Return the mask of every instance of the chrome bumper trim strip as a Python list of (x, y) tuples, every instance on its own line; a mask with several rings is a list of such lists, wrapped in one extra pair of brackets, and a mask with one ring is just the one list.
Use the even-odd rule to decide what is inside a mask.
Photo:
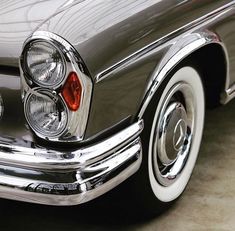
[(138, 137), (143, 128), (143, 122), (139, 121), (122, 131), (98, 144), (69, 153), (65, 153), (47, 150), (34, 147), (30, 148), (28, 142), (24, 143), (29, 147), (23, 147), (23, 143), (16, 145), (12, 139), (12, 143), (7, 143), (10, 139), (0, 139), (0, 197), (17, 200), (43, 204), (56, 205), (73, 205), (83, 203), (99, 196), (112, 189), (137, 171), (140, 166), (142, 158), (142, 150), (140, 137)]
[(130, 141), (137, 137), (141, 132), (143, 128), (143, 121), (141, 120), (136, 123), (107, 139), (101, 142), (91, 146), (68, 152), (69, 151), (59, 151), (38, 147), (31, 142), (23, 141), (20, 143), (14, 139), (8, 138), (4, 138), (0, 137), (0, 164), (7, 164), (17, 166), (22, 166), (32, 168), (42, 169), (59, 170), (64, 169), (69, 170), (76, 169), (85, 165), (93, 163), (107, 156), (116, 149), (126, 145)]

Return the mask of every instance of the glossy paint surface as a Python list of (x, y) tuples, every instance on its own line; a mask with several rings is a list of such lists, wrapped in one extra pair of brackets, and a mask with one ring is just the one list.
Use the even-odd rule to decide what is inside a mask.
[(18, 67), (19, 57), (25, 40), (36, 28), (57, 11), (67, 7), (66, 5), (69, 1), (65, 0), (50, 1), (46, 0), (41, 1), (35, 0), (8, 0), (0, 2), (0, 94), (2, 97), (4, 110), (0, 122), (0, 134), (29, 140), (32, 140), (32, 136), (27, 127), (23, 112), (23, 105), (21, 101), (21, 96), (20, 87), (21, 89), (20, 76)]
[[(102, 0), (68, 1), (64, 0), (54, 1), (23, 1), (11, 0), (0, 3), (0, 66), (18, 66), (18, 60), (24, 40), (35, 30), (46, 30), (57, 34), (63, 37), (75, 47), (85, 62), (95, 83), (94, 88), (89, 120), (86, 133), (86, 138), (93, 137), (123, 120), (130, 123), (138, 112), (153, 72), (173, 44), (181, 34), (191, 28), (184, 26), (189, 24), (195, 26), (192, 22), (204, 16), (233, 1), (225, 0), (218, 1), (210, 0), (201, 1), (189, 0), (132, 0), (128, 1), (120, 0)], [(233, 31), (234, 25), (234, 15), (228, 12), (228, 17), (224, 16), (203, 27), (203, 30), (211, 30), (219, 35), (226, 45), (231, 64), (234, 62), (234, 35)], [(154, 42), (154, 47), (143, 52), (141, 58), (134, 55), (148, 46)], [(182, 27), (186, 28), (170, 36), (168, 35)], [(17, 103), (18, 97), (13, 97), (13, 102)], [(125, 62), (126, 57), (131, 57), (129, 62)], [(231, 84), (235, 77), (231, 76)], [(170, 39), (174, 42), (166, 43)], [(28, 130), (21, 134), (28, 134)], [(5, 87), (2, 82), (1, 89)]]
[(134, 115), (138, 111), (147, 85), (150, 77), (155, 68), (172, 44), (161, 46), (155, 54), (150, 50), (148, 54), (143, 58), (136, 61), (134, 56), (132, 61), (123, 64), (119, 69), (110, 69), (127, 57), (131, 56), (143, 48), (154, 42), (163, 38), (168, 34), (189, 23), (232, 1), (147, 1), (139, 0), (137, 1), (85, 1), (75, 5), (71, 8), (62, 13), (57, 15), (50, 20), (50, 23), (42, 25), (41, 30), (48, 30), (61, 35), (74, 45), (84, 60), (93, 78), (96, 83), (94, 89), (89, 123), (88, 124), (86, 138), (90, 137), (111, 127), (118, 122), (129, 118)]
[(123, 0), (107, 0), (109, 1), (101, 0), (94, 1), (92, 0), (87, 0), (76, 4), (69, 9), (56, 15), (39, 29), (55, 32), (68, 40), (75, 46), (85, 61), (93, 77), (98, 75), (111, 66), (149, 44), (192, 21), (231, 1), (225, 0), (219, 1), (207, 0), (203, 1), (181, 0), (131, 0), (127, 1)]
[(68, 2), (67, 0), (58, 0), (54, 1), (44, 0), (23, 0), (25, 1), (17, 0), (8, 0), (0, 2), (0, 48), (1, 52), (0, 57), (0, 65), (18, 66), (18, 59), (20, 55), (23, 44), (25, 40), (32, 32), (34, 30), (46, 20), (52, 16), (56, 12), (63, 9)]
[[(30, 139), (30, 136), (27, 136), (28, 132), (28, 131), (25, 125), (26, 123), (24, 118), (23, 109), (21, 101), (20, 83), (20, 79), (18, 76), (18, 71), (14, 71), (10, 72), (8, 70), (0, 74), (0, 93), (2, 100), (1, 104), (2, 104), (1, 110), (0, 125), (0, 134), (15, 137), (21, 138)], [(6, 69), (1, 67), (0, 66), (0, 70)]]

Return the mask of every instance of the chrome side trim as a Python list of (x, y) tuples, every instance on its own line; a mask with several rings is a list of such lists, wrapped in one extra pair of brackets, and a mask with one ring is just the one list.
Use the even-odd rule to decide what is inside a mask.
[(235, 96), (235, 84), (232, 85), (224, 91), (221, 95), (221, 101), (219, 101), (223, 104), (226, 104), (232, 100)]
[(207, 24), (216, 19), (233, 10), (233, 6), (235, 5), (235, 1), (231, 1), (231, 2), (219, 8), (214, 11), (203, 16), (193, 21), (162, 37), (144, 47), (117, 63), (103, 71), (96, 76), (95, 81), (97, 83), (104, 80), (104, 79), (112, 73), (116, 72), (133, 62), (134, 62), (148, 53), (152, 51), (158, 47), (167, 43), (171, 40), (183, 34), (188, 31), (189, 34), (191, 30), (195, 30), (200, 27), (201, 27), (202, 29), (203, 25)]
[(166, 35), (134, 53), (107, 69), (97, 75), (95, 81), (98, 82), (103, 81), (105, 78), (142, 59), (148, 54), (159, 51), (164, 48), (171, 47), (167, 53), (163, 58), (162, 61), (157, 67), (152, 77), (152, 81), (150, 81), (142, 104), (143, 106), (138, 114), (138, 118), (142, 118), (144, 112), (153, 94), (157, 89), (159, 84), (163, 81), (167, 74), (181, 61), (189, 55), (200, 48), (209, 44), (215, 43), (220, 45), (224, 53), (226, 61), (226, 71), (227, 71), (224, 90), (221, 94), (221, 103), (225, 104), (235, 97), (235, 84), (230, 87), (230, 71), (228, 53), (225, 46), (217, 35), (211, 31), (207, 30), (208, 26), (217, 20), (227, 16), (225, 15), (233, 14), (234, 10), (235, 1), (231, 1), (231, 2), (204, 16)]
[(138, 137), (143, 128), (143, 121), (138, 122), (106, 140), (93, 146), (72, 152), (57, 152), (39, 148), (28, 142), (17, 143), (12, 139), (5, 139), (1, 138), (0, 145), (0, 197), (11, 199), (43, 204), (56, 205), (73, 205), (83, 203), (97, 197), (113, 188), (133, 174), (139, 169), (142, 159), (142, 149), (140, 137)]
[[(47, 140), (51, 141), (68, 142), (74, 142), (81, 141), (84, 137), (86, 127), (87, 123), (90, 106), (91, 97), (92, 93), (92, 81), (86, 69), (85, 65), (76, 50), (65, 40), (61, 37), (57, 35), (50, 32), (44, 31), (35, 31), (25, 42), (23, 48), (22, 54), (20, 60), (20, 68), (22, 87), (22, 98), (24, 102), (24, 111), (26, 111), (26, 104), (28, 96), (32, 95), (32, 94), (41, 96), (42, 98), (46, 96), (42, 94), (39, 94), (38, 89), (47, 89), (52, 95), (54, 94), (62, 100), (66, 108), (66, 111), (68, 115), (68, 120), (67, 124), (65, 128), (60, 134), (56, 135), (47, 136), (42, 134), (31, 126), (26, 114), (26, 119), (28, 123), (36, 135), (41, 138)], [(58, 84), (49, 88), (41, 86), (34, 82), (31, 77), (28, 73), (25, 67), (24, 58), (24, 54), (32, 42), (43, 41), (51, 44), (57, 48), (62, 55), (65, 65), (65, 69), (66, 69), (63, 80)], [(77, 111), (70, 111), (62, 96), (60, 91), (62, 87), (65, 83), (68, 76), (72, 72), (76, 72), (79, 78), (82, 88), (80, 106)]]

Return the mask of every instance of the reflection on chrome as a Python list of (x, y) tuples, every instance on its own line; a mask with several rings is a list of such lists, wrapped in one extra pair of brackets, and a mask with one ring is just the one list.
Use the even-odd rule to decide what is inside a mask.
[(101, 142), (89, 147), (69, 152), (63, 152), (45, 149), (38, 147), (33, 143), (28, 141), (19, 140), (12, 138), (0, 138), (0, 163), (5, 166), (0, 169), (0, 185), (1, 189), (0, 196), (7, 198), (46, 204), (63, 205), (70, 205), (82, 203), (92, 199), (111, 189), (126, 179), (135, 172), (137, 171), (140, 166), (142, 158), (142, 151), (140, 138), (138, 137), (143, 128), (143, 121), (139, 121), (113, 136)]
[(192, 137), (194, 136), (195, 128), (195, 123), (196, 109), (195, 100), (193, 95), (193, 91), (192, 87), (188, 84), (183, 82), (174, 86), (170, 91), (165, 100), (160, 112), (158, 124), (155, 131), (156, 135), (155, 147), (153, 151), (154, 153), (154, 169), (157, 180), (164, 186), (169, 186), (173, 184), (179, 177), (184, 168), (186, 162), (189, 154), (192, 143)]
[(4, 105), (3, 100), (1, 94), (0, 97), (0, 121), (2, 117), (4, 112)]

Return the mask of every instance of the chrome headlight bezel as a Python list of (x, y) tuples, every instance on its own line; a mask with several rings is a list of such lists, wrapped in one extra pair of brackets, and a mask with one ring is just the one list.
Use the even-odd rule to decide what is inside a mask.
[[(53, 42), (49, 40), (48, 41), (44, 39), (35, 39), (26, 43), (23, 50), (22, 55), (22, 67), (25, 71), (25, 78), (26, 76), (28, 82), (32, 84), (33, 83), (34, 83), (39, 86), (43, 87), (54, 88), (54, 89), (61, 85), (65, 77), (66, 71), (66, 61), (64, 56), (57, 43)], [(59, 58), (61, 62), (61, 67), (62, 69), (60, 75), (57, 80), (53, 83), (47, 82), (45, 82), (38, 80), (32, 71), (32, 67), (31, 69), (28, 62), (29, 56), (29, 52), (36, 46), (40, 46), (38, 45), (44, 46), (45, 51), (46, 49), (45, 47), (52, 49), (50, 50), (54, 49), (54, 51), (58, 53)], [(51, 73), (49, 72), (46, 74), (48, 75)], [(52, 73), (52, 74), (56, 75), (53, 73)], [(56, 64), (56, 59), (55, 62)]]
[[(34, 93), (28, 94), (26, 98), (25, 99), (24, 109), (25, 115), (27, 121), (35, 132), (45, 135), (45, 137), (61, 136), (65, 130), (67, 126), (68, 120), (68, 110), (64, 102), (63, 101), (59, 96), (55, 98), (54, 93), (46, 89), (42, 89), (38, 88), (40, 89), (34, 89)], [(48, 124), (49, 119), (47, 120), (47, 124), (45, 124), (41, 121), (39, 121), (36, 124), (33, 120), (37, 117), (30, 113), (32, 109), (32, 103), (34, 108), (38, 107), (37, 104), (37, 100), (43, 101), (43, 99), (48, 109), (49, 103), (54, 104), (57, 109), (57, 111), (53, 111), (59, 113), (58, 117), (60, 121), (56, 130), (53, 130), (45, 129), (45, 126), (49, 126), (49, 122)], [(39, 115), (40, 111), (41, 110), (35, 110)], [(37, 98), (33, 101), (32, 98)], [(40, 119), (42, 116), (38, 115)], [(45, 113), (50, 114), (49, 112), (45, 112)], [(43, 107), (43, 105), (41, 102), (41, 106)], [(49, 118), (49, 116), (46, 117)]]
[[(25, 42), (20, 60), (20, 68), (22, 88), (22, 98), (24, 105), (25, 116), (28, 123), (33, 132), (39, 137), (46, 140), (50, 141), (67, 142), (77, 142), (83, 140), (85, 133), (86, 126), (87, 122), (92, 92), (92, 81), (82, 59), (72, 45), (66, 41), (66, 40), (59, 36), (50, 32), (42, 31), (37, 31), (29, 38)], [(68, 120), (65, 128), (57, 134), (55, 133), (51, 134), (44, 132), (40, 131), (40, 129), (36, 129), (27, 118), (27, 101), (28, 97), (33, 94), (37, 94), (38, 89), (45, 89), (52, 94), (59, 98), (63, 104), (66, 108)], [(65, 67), (64, 68), (64, 75), (62, 79), (58, 83), (50, 85), (45, 85), (41, 84), (34, 80), (29, 72), (25, 63), (25, 55), (30, 45), (37, 42), (45, 42), (52, 45), (58, 49), (63, 59)], [(78, 79), (82, 89), (80, 101), (80, 105), (78, 110), (70, 110), (61, 92), (61, 90), (65, 84), (68, 77), (71, 73), (76, 73)]]

